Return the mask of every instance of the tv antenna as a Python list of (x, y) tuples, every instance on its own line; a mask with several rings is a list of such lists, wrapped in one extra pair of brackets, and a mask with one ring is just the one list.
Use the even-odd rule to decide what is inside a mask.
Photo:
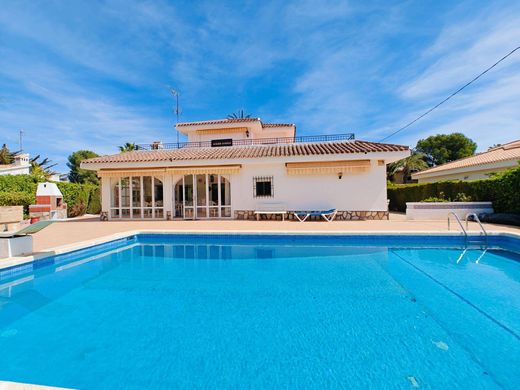
[(175, 125), (177, 136), (177, 148), (179, 145), (179, 132), (177, 128), (177, 125), (179, 121), (180, 110), (179, 107), (179, 102), (180, 92), (174, 88), (168, 87), (169, 90), (172, 96), (175, 98), (176, 102), (174, 110), (173, 110), (176, 116), (176, 127)]
[(23, 152), (23, 137), (24, 131), (25, 130), (21, 129), (19, 131), (19, 148), (20, 152)]

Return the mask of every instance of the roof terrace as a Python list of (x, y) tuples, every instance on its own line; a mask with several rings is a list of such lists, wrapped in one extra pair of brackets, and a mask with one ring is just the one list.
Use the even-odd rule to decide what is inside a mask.
[(311, 143), (327, 142), (348, 141), (356, 139), (354, 133), (344, 133), (346, 134), (322, 135), (298, 136), (290, 137), (262, 138), (250, 138), (240, 139), (226, 138), (201, 141), (197, 141), (173, 143), (162, 143), (157, 141), (150, 144), (136, 144), (136, 150), (158, 150), (165, 149), (169, 150), (173, 149), (196, 148), (221, 147), (243, 146), (254, 145), (273, 145), (288, 144)]

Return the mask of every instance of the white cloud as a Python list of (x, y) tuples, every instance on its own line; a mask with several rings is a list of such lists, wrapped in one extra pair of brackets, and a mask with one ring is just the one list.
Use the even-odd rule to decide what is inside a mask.
[[(378, 140), (419, 115), (520, 42), (520, 22), (518, 5), (492, 3), (487, 9), (476, 11), (472, 3), (463, 3), (442, 13), (430, 13), (422, 20), (415, 15), (425, 6), (417, 2), (376, 5), (337, 1), (244, 2), (239, 6), (224, 3), (200, 2), (186, 8), (164, 0), (146, 1), (108, 0), (99, 5), (60, 6), (60, 12), (30, 3), (11, 2), (4, 5), (0, 17), (0, 31), (17, 39), (16, 43), (0, 47), (0, 86), (5, 102), (0, 102), (0, 125), (9, 132), (3, 138), (13, 143), (17, 141), (16, 129), (24, 127), (33, 138), (32, 149), (49, 151), (53, 159), (63, 161), (68, 153), (81, 147), (105, 153), (114, 151), (117, 145), (127, 141), (149, 142), (154, 139), (170, 140), (175, 136), (171, 126), (170, 98), (165, 86), (169, 84), (181, 90), (181, 107), (200, 116), (182, 119), (209, 119), (203, 117), (231, 111), (244, 100), (249, 102), (247, 110), (266, 119), (296, 122), (299, 133), (325, 133), (355, 131), (359, 137)], [(390, 141), (414, 144), (418, 138), (438, 132), (461, 131), (475, 138), (481, 148), (514, 138), (520, 123), (517, 111), (520, 55), (516, 55), (439, 109)]]

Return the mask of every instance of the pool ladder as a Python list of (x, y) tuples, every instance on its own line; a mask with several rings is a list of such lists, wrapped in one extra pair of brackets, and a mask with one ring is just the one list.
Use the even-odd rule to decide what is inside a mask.
[[(458, 215), (454, 212), (449, 212), (447, 217), (448, 225), (448, 230), (452, 229), (451, 228), (451, 221), (450, 216), (454, 216), (465, 237), (466, 245), (471, 244), (477, 244), (481, 245), (484, 244), (487, 248), (488, 242), (488, 236), (487, 232), (483, 226), (476, 213), (470, 213), (466, 214), (465, 219), (466, 227), (465, 229)], [(468, 236), (467, 229), (468, 229), (469, 217), (473, 217), (475, 222), (477, 222), (481, 230), (481, 232), (478, 237), (484, 240), (473, 240), (469, 239), (473, 236)]]

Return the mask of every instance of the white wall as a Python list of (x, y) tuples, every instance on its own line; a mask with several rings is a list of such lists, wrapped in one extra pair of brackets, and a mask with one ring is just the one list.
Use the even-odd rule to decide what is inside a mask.
[[(449, 213), (453, 212), (463, 221), (468, 213), (474, 213), (478, 215), (482, 213), (493, 213), (492, 202), (422, 202), (407, 202), (406, 215), (407, 219), (412, 220), (447, 220)], [(453, 221), (454, 225), (457, 221)]]
[(7, 166), (0, 168), (0, 175), (26, 175), (30, 174), (30, 166), (26, 166), (10, 165), (11, 166)]
[[(256, 210), (259, 204), (272, 202), (283, 203), (290, 209), (325, 209), (334, 208), (347, 211), (387, 211), (386, 172), (385, 166), (378, 166), (376, 161), (372, 159), (370, 171), (364, 173), (352, 174), (344, 174), (341, 180), (337, 174), (317, 175), (303, 175), (289, 176), (286, 172), (285, 163), (262, 163), (244, 165), (239, 175), (231, 175), (231, 201), (233, 210)], [(253, 180), (254, 176), (273, 176), (274, 192), (274, 198), (253, 198)]]
[(231, 133), (213, 134), (204, 134), (190, 133), (188, 137), (188, 142), (209, 142), (213, 140), (227, 139), (240, 140), (245, 139), (249, 139), (244, 132), (229, 132)]
[[(265, 203), (283, 203), (288, 210), (307, 209), (326, 209), (335, 208), (341, 211), (387, 211), (386, 172), (385, 166), (379, 166), (376, 160), (371, 160), (371, 166), (368, 172), (360, 173), (344, 174), (340, 180), (337, 174), (313, 175), (288, 175), (284, 163), (280, 162), (243, 164), (239, 174), (227, 175), (231, 183), (231, 198), (232, 214), (236, 210), (257, 210)], [(255, 176), (273, 176), (274, 197), (266, 198), (255, 198), (253, 193), (254, 183)], [(164, 211), (174, 211), (174, 185), (183, 177), (179, 175), (164, 175)], [(110, 179), (102, 176), (102, 211), (110, 211)]]

